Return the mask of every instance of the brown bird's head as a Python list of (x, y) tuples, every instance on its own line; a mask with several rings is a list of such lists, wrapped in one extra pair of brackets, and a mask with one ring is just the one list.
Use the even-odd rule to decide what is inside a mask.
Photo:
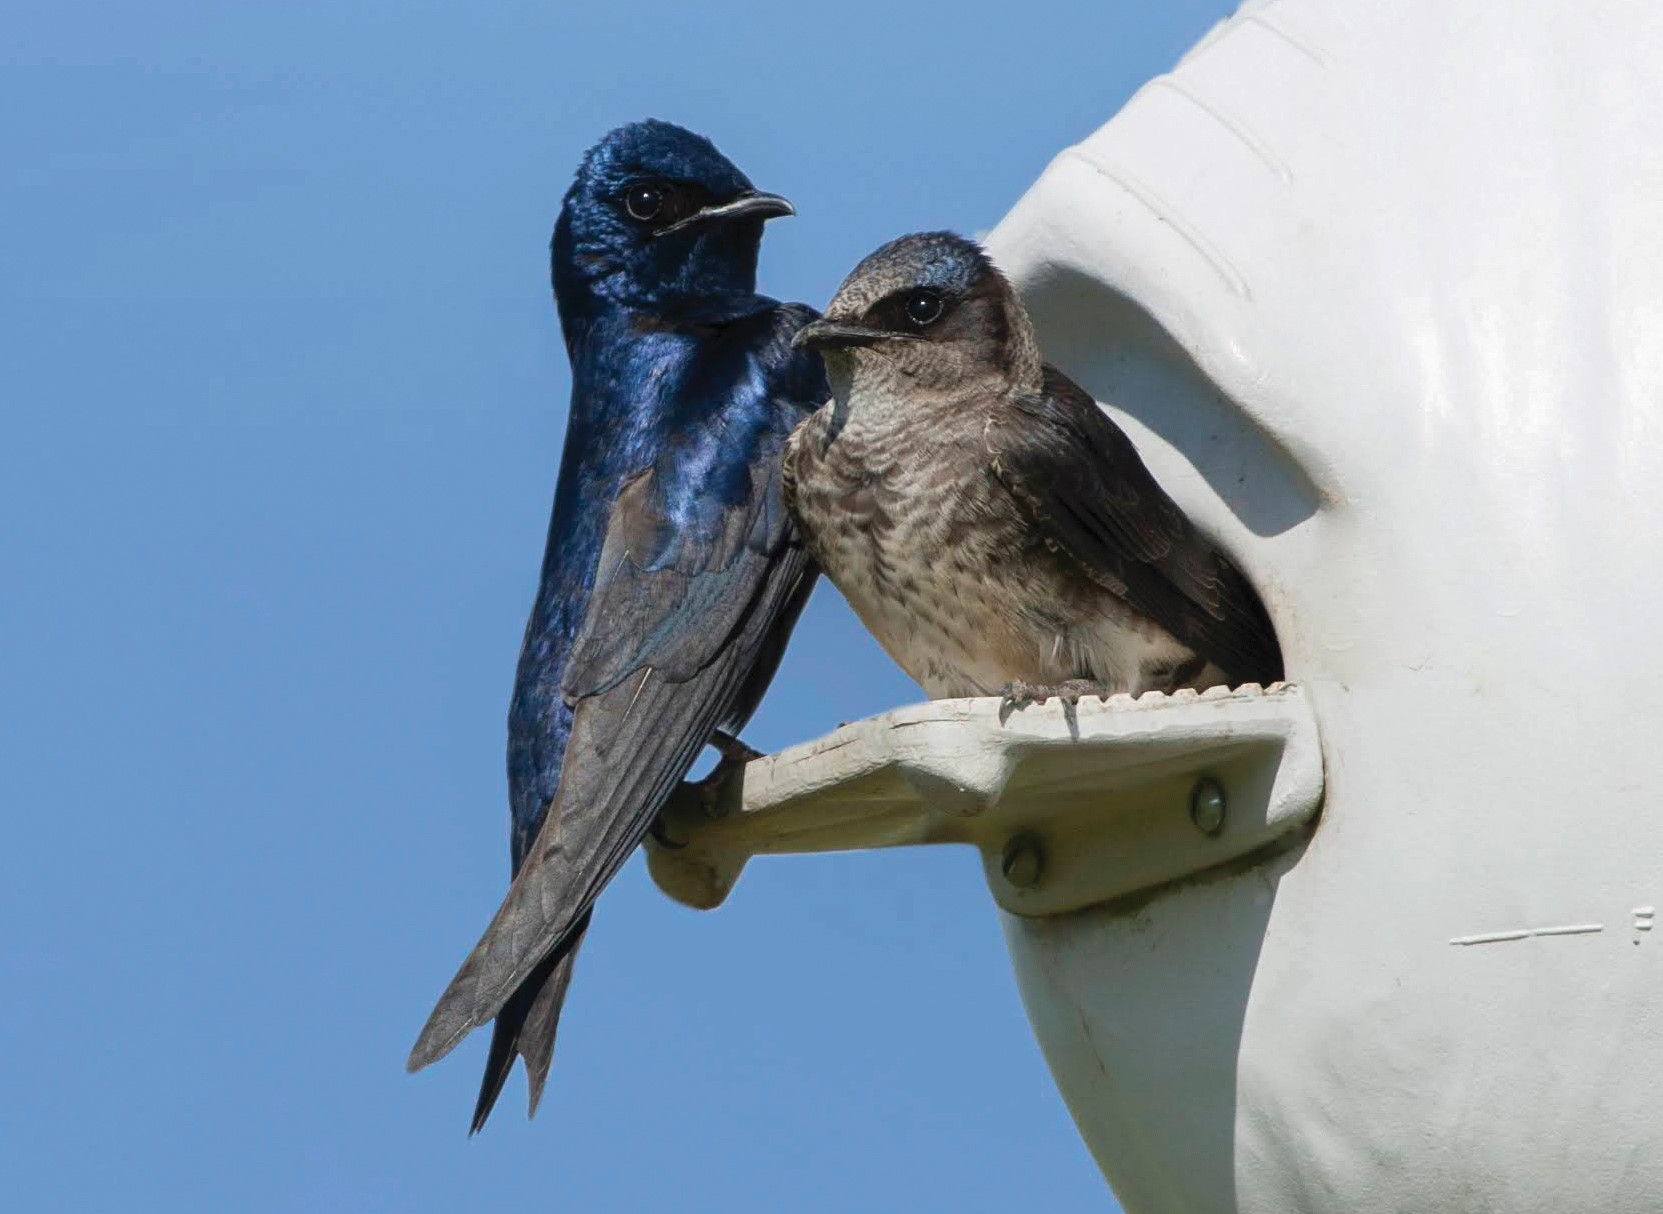
[(1013, 288), (976, 243), (948, 231), (908, 235), (886, 244), (865, 258), (844, 281), (821, 318), (800, 330), (794, 342), (821, 352), (836, 396), (843, 399), (867, 386), (897, 392), (922, 391), (952, 395), (962, 392), (1006, 391), (1014, 387), (1037, 391), (1042, 380), (1042, 364), (1031, 324)]

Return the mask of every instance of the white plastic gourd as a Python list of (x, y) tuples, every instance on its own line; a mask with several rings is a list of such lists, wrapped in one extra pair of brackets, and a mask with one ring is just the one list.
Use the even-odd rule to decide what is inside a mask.
[(1264, 594), (1321, 736), (1325, 781), (1320, 822), (1307, 844), (1124, 904), (1053, 917), (1005, 916), (1009, 945), (1034, 1027), (1082, 1132), (1128, 1212), (1652, 1212), (1663, 1208), (1663, 961), (1652, 908), (1663, 901), (1663, 707), (1657, 639), (1663, 587), (1663, 6), (1651, 2), (1280, 0), (1246, 7), (1086, 141), (1061, 153), (988, 241), (1029, 302), (1048, 356), (1115, 412), (1176, 498), (1233, 549)]

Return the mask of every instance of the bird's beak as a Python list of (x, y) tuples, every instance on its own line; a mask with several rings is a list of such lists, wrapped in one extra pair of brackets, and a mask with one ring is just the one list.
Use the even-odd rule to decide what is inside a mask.
[(794, 347), (841, 348), (869, 345), (893, 335), (861, 326), (822, 319), (810, 323), (797, 331), (792, 343)]
[(727, 203), (704, 208), (656, 232), (659, 236), (712, 222), (743, 218), (767, 219), (795, 215), (794, 205), (783, 197), (775, 194), (752, 190), (742, 194)]

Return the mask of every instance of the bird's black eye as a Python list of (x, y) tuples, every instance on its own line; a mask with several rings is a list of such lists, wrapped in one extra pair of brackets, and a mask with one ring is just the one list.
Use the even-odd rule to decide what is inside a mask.
[(625, 192), (624, 200), (627, 211), (634, 218), (641, 221), (650, 221), (659, 215), (664, 206), (666, 192), (662, 186), (652, 183), (638, 183), (628, 187)]
[(941, 296), (933, 290), (920, 289), (908, 293), (903, 302), (903, 312), (909, 322), (919, 328), (926, 327), (939, 319), (943, 311), (943, 301)]

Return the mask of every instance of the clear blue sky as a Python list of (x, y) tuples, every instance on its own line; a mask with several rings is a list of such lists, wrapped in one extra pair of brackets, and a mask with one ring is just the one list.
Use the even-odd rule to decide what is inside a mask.
[[(930, 850), (756, 862), (723, 910), (701, 915), (665, 901), (636, 859), (606, 894), (579, 968), (543, 1113), (527, 1124), (517, 1075), (485, 1134), (466, 1139), (485, 1035), (414, 1079), (401, 1063), (431, 1004), (496, 905), (507, 875), (503, 717), (541, 550), (569, 390), (546, 280), (546, 237), (577, 157), (610, 125), (653, 114), (705, 131), (761, 185), (795, 199), (800, 217), (769, 225), (762, 288), (820, 305), (863, 253), (908, 229), (990, 227), (1059, 148), (1087, 134), (1225, 13), (1227, 3), (706, 5), (657, 3), (56, 3), (9, 6), (0, 58), (0, 400), (0, 788), (0, 1179), (9, 1209), (755, 1211), (1106, 1209), (1111, 1203), (1032, 1041), (977, 864), (969, 852)], [(827, 587), (818, 593), (750, 739), (770, 749), (917, 697)]]

